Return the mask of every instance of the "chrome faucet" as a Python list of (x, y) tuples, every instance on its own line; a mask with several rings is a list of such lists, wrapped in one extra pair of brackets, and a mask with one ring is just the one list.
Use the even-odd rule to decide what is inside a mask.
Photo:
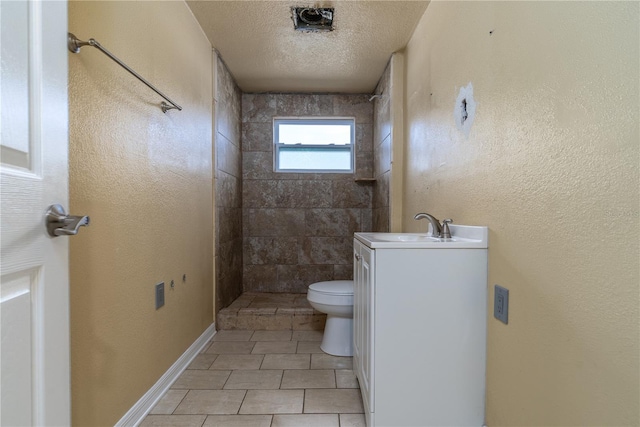
[(449, 227), (449, 223), (454, 222), (450, 219), (445, 219), (441, 227), (440, 221), (433, 216), (427, 213), (419, 213), (414, 216), (414, 220), (426, 219), (429, 221), (432, 227), (433, 235), (434, 237), (445, 238), (451, 238)]

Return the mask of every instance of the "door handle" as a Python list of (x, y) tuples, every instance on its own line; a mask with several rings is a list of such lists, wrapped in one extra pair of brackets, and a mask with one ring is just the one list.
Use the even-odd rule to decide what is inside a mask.
[(52, 204), (47, 210), (45, 216), (45, 222), (48, 234), (53, 237), (68, 235), (75, 235), (78, 233), (80, 226), (89, 226), (90, 220), (89, 216), (79, 216), (67, 215), (63, 207), (58, 204)]

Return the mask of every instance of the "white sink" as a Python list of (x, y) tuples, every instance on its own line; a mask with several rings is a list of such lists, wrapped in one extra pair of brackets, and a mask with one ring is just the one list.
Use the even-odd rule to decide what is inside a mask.
[(397, 248), (399, 249), (430, 248), (458, 249), (463, 248), (488, 248), (488, 227), (458, 225), (450, 224), (452, 238), (438, 238), (425, 233), (355, 233), (355, 238), (359, 240), (370, 248)]
[(435, 242), (443, 240), (441, 238), (433, 237), (429, 235), (423, 234), (399, 233), (365, 233), (367, 234), (375, 239), (390, 242), (402, 242), (425, 241)]

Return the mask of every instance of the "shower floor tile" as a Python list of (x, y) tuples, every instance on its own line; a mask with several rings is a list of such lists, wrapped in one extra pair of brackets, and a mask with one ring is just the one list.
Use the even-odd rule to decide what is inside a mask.
[(217, 339), (217, 341), (245, 340), (246, 335), (241, 334), (245, 331), (269, 331), (273, 332), (292, 331), (323, 331), (326, 320), (326, 314), (318, 312), (311, 307), (306, 298), (306, 294), (274, 293), (267, 293), (245, 292), (227, 307), (220, 310), (217, 316), (217, 326), (226, 334)]

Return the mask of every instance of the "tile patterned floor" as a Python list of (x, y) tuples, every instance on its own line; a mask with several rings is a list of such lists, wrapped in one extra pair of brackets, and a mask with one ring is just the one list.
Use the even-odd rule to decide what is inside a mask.
[(147, 416), (140, 426), (257, 427), (335, 427), (365, 427), (363, 407), (357, 380), (352, 371), (352, 358), (330, 356), (320, 350), (322, 331), (273, 330), (267, 331), (223, 330), (218, 332)]

